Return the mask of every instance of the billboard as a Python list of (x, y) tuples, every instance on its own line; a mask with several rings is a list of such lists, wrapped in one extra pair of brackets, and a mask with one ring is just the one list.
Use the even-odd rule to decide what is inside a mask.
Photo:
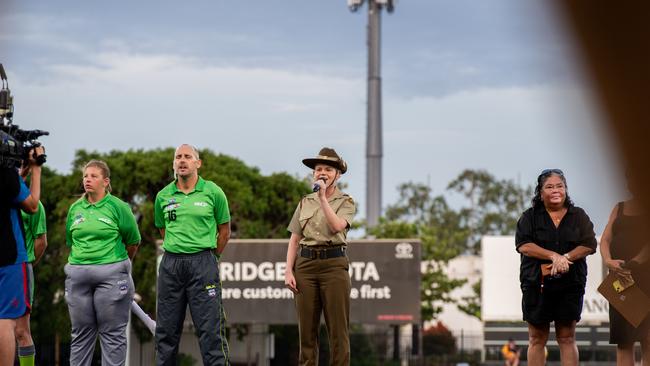
[[(482, 240), (483, 272), (482, 285), (482, 316), (484, 321), (522, 321), (521, 299), (522, 295), (519, 280), (520, 254), (515, 251), (515, 236), (484, 236)], [(587, 264), (588, 272), (582, 312), (581, 323), (600, 323), (609, 321), (608, 308), (608, 301), (596, 290), (603, 279), (604, 271), (599, 249), (594, 254), (587, 256)]]
[[(416, 240), (385, 240), (351, 240), (347, 252), (350, 263), (349, 270), (352, 285), (350, 322), (354, 323), (371, 324), (403, 324), (420, 322), (420, 242)], [(293, 293), (284, 286), (284, 273), (288, 240), (269, 240), (232, 240), (222, 255), (220, 263), (220, 275), (222, 283), (222, 296), (227, 319), (230, 324), (239, 323), (296, 324), (296, 319)]]

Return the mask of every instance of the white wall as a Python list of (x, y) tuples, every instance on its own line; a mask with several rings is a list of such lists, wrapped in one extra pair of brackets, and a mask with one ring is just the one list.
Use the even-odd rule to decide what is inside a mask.
[[(482, 315), (484, 321), (522, 321), (521, 306), (521, 293), (519, 279), (520, 256), (515, 249), (515, 241), (513, 236), (487, 236), (482, 239), (483, 278), (482, 287)], [(599, 251), (587, 258), (588, 273), (586, 290), (581, 323), (599, 323), (608, 321), (608, 312), (607, 301), (596, 291), (603, 278), (603, 266)]]

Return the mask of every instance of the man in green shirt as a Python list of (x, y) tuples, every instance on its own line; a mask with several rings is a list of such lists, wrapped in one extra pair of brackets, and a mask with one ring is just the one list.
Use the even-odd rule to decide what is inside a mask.
[[(35, 348), (31, 334), (30, 325), (30, 315), (32, 311), (34, 290), (34, 276), (33, 267), (41, 258), (47, 246), (46, 225), (46, 220), (45, 209), (39, 200), (37, 211), (32, 214), (21, 211), (22, 218), (25, 236), (25, 243), (28, 260), (26, 267), (29, 306), (31, 310), (21, 317), (16, 320), (16, 330), (15, 332), (18, 345), (18, 357), (20, 366), (33, 366), (35, 361)], [(20, 170), (24, 180), (31, 170), (27, 167)]]
[(221, 287), (218, 268), (218, 259), (228, 243), (230, 235), (230, 216), (227, 199), (222, 189), (213, 182), (204, 180), (197, 173), (202, 164), (197, 149), (185, 143), (176, 149), (173, 164), (176, 179), (158, 193), (154, 205), (154, 221), (163, 238), (164, 253), (159, 269), (158, 277), (156, 334), (157, 366), (175, 365), (186, 308), (188, 304), (198, 336), (204, 365), (229, 365), (228, 347), (225, 335), (225, 321), (221, 299)]

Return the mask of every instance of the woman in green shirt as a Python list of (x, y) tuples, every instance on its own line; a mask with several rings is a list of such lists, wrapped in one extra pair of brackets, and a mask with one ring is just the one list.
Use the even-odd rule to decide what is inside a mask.
[(130, 307), (134, 292), (134, 285), (131, 276), (131, 261), (135, 255), (140, 238), (136, 221), (128, 204), (116, 197), (110, 194), (110, 171), (106, 163), (94, 159), (83, 167), (83, 186), (86, 193), (70, 206), (66, 226), (66, 241), (71, 250), (65, 269), (66, 276), (65, 295), (71, 319), (72, 331), (70, 362), (71, 366), (91, 364), (96, 340), (99, 335), (102, 352), (102, 365), (124, 365), (126, 360), (126, 327), (129, 317)]

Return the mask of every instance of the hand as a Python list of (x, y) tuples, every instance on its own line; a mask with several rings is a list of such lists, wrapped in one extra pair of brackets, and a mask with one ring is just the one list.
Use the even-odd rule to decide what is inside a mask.
[(39, 166), (36, 160), (38, 156), (44, 155), (45, 151), (43, 146), (38, 146), (34, 148), (29, 152), (29, 165), (30, 167)]
[(622, 276), (631, 274), (631, 271), (622, 267), (625, 263), (625, 261), (616, 259), (610, 259), (605, 261), (605, 263), (609, 270), (617, 274)]
[(629, 287), (630, 285), (634, 284), (634, 280), (630, 272), (627, 274), (617, 274), (617, 276), (619, 280), (625, 287)]
[(326, 189), (327, 187), (325, 178), (321, 177), (320, 177), (314, 181), (313, 184), (319, 186), (318, 195), (322, 198), (326, 197)]
[(25, 180), (31, 171), (31, 166), (25, 163), (24, 162), (21, 166), (20, 171), (20, 176)]
[(292, 270), (288, 269), (285, 272), (285, 286), (289, 288), (294, 294), (298, 294), (299, 290), (297, 288), (296, 281), (293, 273)]
[(554, 276), (558, 274), (562, 274), (568, 272), (569, 268), (569, 264), (570, 265), (574, 263), (570, 261), (565, 256), (555, 253), (551, 258), (552, 262), (551, 275)]

